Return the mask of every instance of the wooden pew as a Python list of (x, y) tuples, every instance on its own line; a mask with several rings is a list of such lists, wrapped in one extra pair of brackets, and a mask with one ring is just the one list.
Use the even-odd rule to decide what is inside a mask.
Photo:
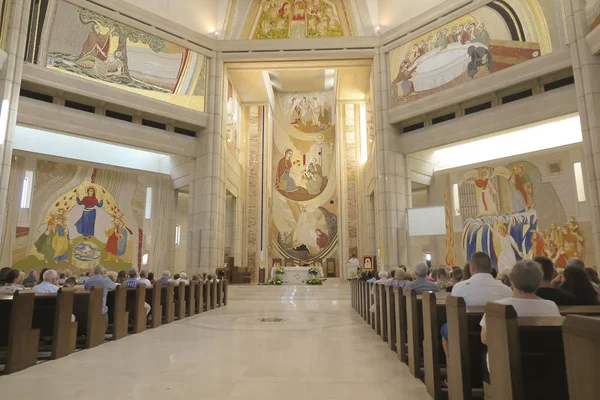
[(108, 291), (106, 304), (108, 308), (108, 314), (109, 326), (112, 330), (112, 340), (118, 340), (126, 336), (128, 331), (128, 326), (129, 316), (126, 305), (127, 303), (127, 288), (123, 285), (118, 285), (114, 291)]
[(83, 347), (87, 349), (92, 348), (104, 343), (106, 328), (105, 322), (102, 313), (103, 287), (94, 287), (89, 291), (76, 289), (74, 298), (73, 313), (76, 317), (78, 323), (77, 332), (78, 338), (85, 337), (81, 343)]
[(379, 329), (381, 337), (384, 342), (388, 342), (388, 331), (387, 308), (387, 300), (386, 295), (388, 286), (383, 284), (377, 284), (377, 288), (379, 301), (378, 313), (379, 321)]
[[(74, 289), (60, 288), (57, 294), (36, 294), (34, 304), (32, 327), (40, 331), (40, 337), (44, 338), (49, 337), (52, 341), (50, 347), (50, 359), (57, 359), (68, 355), (75, 352), (77, 339), (77, 322), (72, 322), (72, 317), (74, 298), (75, 294)], [(39, 351), (46, 351), (45, 346), (40, 346)]]
[(211, 309), (216, 309), (217, 307), (217, 302), (218, 284), (216, 281), (212, 283), (211, 302)]
[(163, 324), (168, 324), (173, 322), (175, 317), (174, 300), (174, 283), (170, 283), (167, 285), (161, 286), (161, 302), (163, 317)]
[(366, 293), (367, 289), (366, 290), (367, 285), (366, 281), (361, 281), (360, 285), (361, 287), (361, 315), (365, 321), (368, 321), (367, 312), (368, 308), (367, 307), (367, 297)]
[(162, 284), (156, 283), (154, 287), (150, 287), (146, 288), (145, 297), (145, 302), (151, 305), (151, 310), (150, 317), (151, 315), (150, 327), (155, 328), (159, 327), (162, 323), (162, 318), (163, 314), (162, 307)]
[(387, 331), (388, 345), (391, 350), (395, 352), (397, 348), (396, 328), (395, 311), (395, 301), (394, 288), (391, 286), (385, 286), (386, 294), (386, 311)]
[(190, 282), (190, 284), (185, 286), (186, 316), (192, 316), (196, 314), (196, 301), (195, 299), (198, 282)]
[(174, 297), (175, 315), (177, 320), (181, 320), (185, 318), (186, 314), (185, 286), (186, 286), (184, 282), (180, 282), (179, 285), (174, 285)]
[(218, 283), (217, 293), (217, 303), (218, 307), (222, 307), (224, 305), (223, 302), (223, 294), (224, 280), (220, 280)]
[(600, 359), (598, 356), (600, 353), (600, 318), (596, 318), (574, 315), (568, 315), (563, 325), (563, 338), (570, 400), (585, 400), (594, 399), (598, 397), (600, 393), (600, 379), (598, 379), (598, 371), (600, 371)]
[(369, 324), (371, 325), (372, 329), (375, 329), (376, 325), (376, 312), (372, 313), (370, 310), (371, 308), (371, 304), (376, 301), (375, 297), (374, 296), (374, 283), (368, 283), (368, 301), (369, 313), (368, 311)]
[(225, 278), (223, 285), (223, 305), (227, 305), (228, 299), (229, 281), (226, 279)]
[[(146, 287), (143, 283), (134, 288), (127, 288), (126, 305), (126, 309), (129, 317), (128, 320), (128, 327), (132, 334), (142, 333), (146, 328), (147, 318), (144, 306), (146, 295)], [(152, 304), (151, 300), (148, 304)]]
[(196, 305), (196, 313), (199, 314), (203, 312), (204, 312), (204, 289), (205, 285), (203, 281), (201, 281), (197, 284), (195, 297)]
[(406, 310), (406, 298), (402, 288), (393, 288), (394, 296), (394, 315), (396, 335), (396, 350), (398, 359), (403, 363), (408, 364), (408, 357), (407, 338), (408, 332)]
[[(422, 303), (422, 294), (417, 295), (415, 291), (408, 288), (405, 292), (406, 299), (407, 321), (407, 342), (409, 365), (410, 372), (417, 378), (423, 379), (424, 375), (422, 369), (424, 365), (422, 358), (423, 354), (423, 343), (424, 337), (423, 320), (424, 322)], [(436, 298), (436, 302), (444, 303), (448, 294), (445, 292), (438, 292)]]
[(481, 343), (481, 331), (480, 322), (485, 312), (485, 307), (471, 307), (467, 309), (464, 299), (460, 297), (448, 296), (446, 300), (446, 308), (449, 342), (448, 340), (449, 351), (447, 363), (448, 387), (448, 395), (450, 400), (472, 400), (474, 392), (480, 396), (483, 390), (482, 359), (487, 347)]
[(14, 296), (4, 295), (0, 295), (0, 320), (4, 322), (0, 326), (0, 348), (6, 349), (6, 357), (0, 358), (0, 363), (4, 364), (4, 374), (10, 374), (27, 368), (36, 364), (37, 359), (40, 331), (36, 329), (32, 329), (32, 323), (34, 308), (35, 294), (22, 291), (16, 291)]
[(441, 338), (440, 331), (442, 326), (446, 321), (446, 306), (445, 299), (440, 299), (440, 303), (437, 300), (436, 294), (432, 292), (423, 292), (421, 296), (422, 298), (423, 342), (423, 353), (424, 381), (428, 392), (434, 400), (439, 400), (443, 398), (441, 368), (446, 366), (446, 361), (441, 342)]
[(569, 398), (566, 368), (562, 334), (563, 317), (518, 318), (513, 307), (497, 303), (488, 303), (486, 308), (487, 337), (490, 368), (491, 392), (489, 397), (500, 400), (505, 399), (523, 400), (528, 399), (547, 399), (560, 400)]
[[(483, 388), (482, 361), (487, 347), (481, 343), (480, 335), (481, 331), (480, 322), (485, 312), (485, 307), (466, 307), (464, 299), (458, 297), (448, 296), (446, 300), (446, 305), (449, 339), (449, 359), (447, 363), (448, 379), (448, 391), (450, 400), (470, 400), (475, 396), (479, 397)], [(600, 306), (560, 306), (559, 309), (562, 315), (580, 314), (587, 315), (600, 315)]]
[(208, 311), (212, 309), (212, 300), (213, 282), (207, 281), (206, 280), (205, 287), (205, 310)]
[(380, 284), (374, 283), (372, 287), (373, 289), (373, 293), (375, 300), (375, 312), (373, 318), (374, 316), (374, 328), (377, 334), (380, 335), (382, 334), (381, 327), (381, 301), (379, 288)]

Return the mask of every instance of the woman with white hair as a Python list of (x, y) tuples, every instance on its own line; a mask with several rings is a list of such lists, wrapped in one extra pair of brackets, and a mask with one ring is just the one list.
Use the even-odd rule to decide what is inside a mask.
[[(516, 263), (509, 273), (510, 281), (512, 283), (513, 297), (508, 298), (496, 301), (498, 303), (513, 306), (516, 312), (518, 317), (558, 317), (560, 314), (558, 307), (555, 303), (549, 300), (545, 300), (537, 296), (536, 292), (540, 285), (543, 279), (543, 273), (539, 264), (530, 260), (524, 260)], [(481, 333), (481, 340), (483, 344), (487, 344), (487, 339), (486, 316), (484, 315), (480, 323), (482, 328)]]
[(407, 274), (405, 270), (401, 268), (396, 269), (396, 270), (394, 279), (390, 282), (390, 286), (394, 287), (403, 288), (408, 284), (407, 279)]
[(379, 279), (372, 285), (370, 294), (371, 298), (371, 303), (370, 312), (374, 313), (376, 308), (375, 301), (375, 296), (376, 284), (383, 284), (383, 285), (387, 284), (388, 278), (388, 273), (385, 271), (380, 271), (378, 274)]

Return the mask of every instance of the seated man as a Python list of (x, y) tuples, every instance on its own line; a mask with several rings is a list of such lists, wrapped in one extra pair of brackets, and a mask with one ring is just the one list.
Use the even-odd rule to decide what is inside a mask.
[[(129, 288), (135, 288), (142, 283), (141, 281), (137, 279), (137, 272), (135, 268), (131, 268), (128, 273), (129, 279), (122, 284)], [(146, 316), (148, 316), (149, 312), (151, 311), (151, 307), (149, 304), (145, 302), (144, 307), (146, 312)]]
[(99, 265), (94, 268), (94, 275), (85, 282), (84, 286), (85, 290), (89, 290), (93, 287), (103, 287), (102, 314), (103, 318), (105, 322), (105, 331), (108, 326), (108, 308), (106, 304), (108, 290), (115, 290), (116, 284), (108, 278), (104, 276), (105, 270), (103, 266)]
[(146, 287), (151, 287), (152, 285), (151, 281), (148, 279), (148, 275), (147, 271), (143, 270), (141, 270), (139, 275), (139, 279), (138, 279), (140, 283), (146, 285)]
[[(489, 302), (500, 300), (511, 297), (513, 293), (511, 289), (500, 281), (495, 279), (491, 274), (492, 270), (491, 258), (485, 252), (476, 252), (471, 256), (469, 264), (470, 278), (457, 283), (452, 289), (451, 295), (457, 297), (463, 297), (467, 307), (484, 306)], [(442, 344), (447, 357), (448, 355), (448, 328), (446, 323), (441, 327)]]
[[(44, 272), (42, 277), (43, 281), (39, 284), (33, 287), (32, 289), (35, 293), (46, 294), (56, 294), (59, 290), (59, 276), (57, 271), (53, 269), (49, 269)], [(72, 313), (71, 317), (71, 321), (74, 322), (76, 321), (76, 317)]]
[(33, 291), (37, 293), (57, 293), (59, 289), (59, 276), (56, 270), (52, 269), (49, 269), (44, 272), (43, 277), (43, 281), (37, 285), (32, 288)]
[(428, 267), (425, 263), (418, 263), (414, 268), (416, 279), (405, 286), (408, 289), (412, 289), (418, 292), (426, 292), (424, 291), (438, 292), (439, 289), (437, 284), (428, 280), (427, 281)]
[(171, 272), (169, 271), (164, 271), (162, 274), (162, 275), (161, 279), (160, 279), (155, 282), (164, 285), (168, 285), (170, 281)]

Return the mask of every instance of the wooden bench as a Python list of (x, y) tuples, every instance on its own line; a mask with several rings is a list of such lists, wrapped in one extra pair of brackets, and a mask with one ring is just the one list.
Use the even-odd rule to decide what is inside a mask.
[(112, 340), (119, 340), (127, 335), (129, 322), (129, 315), (127, 311), (127, 288), (123, 285), (117, 285), (116, 290), (108, 291), (107, 296), (106, 304), (108, 308), (108, 314), (109, 328), (112, 334)]
[(423, 292), (421, 296), (422, 300), (423, 340), (422, 344), (424, 377), (424, 381), (428, 392), (434, 400), (438, 400), (443, 398), (442, 383), (442, 367), (446, 367), (446, 358), (441, 345), (441, 337), (440, 333), (442, 325), (446, 322), (446, 298), (445, 293), (437, 293), (442, 297), (438, 300), (436, 293), (430, 292)]
[(486, 390), (486, 396), (495, 399), (513, 399), (517, 400), (534, 399), (547, 399), (560, 400), (569, 398), (564, 350), (563, 346), (562, 327), (565, 317), (518, 318), (513, 307), (497, 303), (488, 303), (486, 310), (487, 337), (490, 369), (491, 391)]
[(474, 393), (481, 397), (483, 389), (482, 358), (486, 351), (486, 346), (481, 343), (481, 329), (480, 322), (485, 312), (485, 307), (467, 307), (463, 298), (459, 297), (448, 296), (446, 300), (446, 311), (448, 327), (448, 357), (447, 364), (448, 386), (448, 397), (452, 400), (472, 400)]
[(103, 287), (92, 287), (91, 291), (76, 289), (74, 298), (73, 313), (76, 317), (78, 324), (77, 330), (78, 340), (78, 346), (88, 349), (92, 348), (104, 343), (106, 328), (105, 322), (102, 313)]
[(32, 327), (40, 331), (40, 338), (50, 338), (51, 342), (49, 350), (42, 344), (37, 352), (50, 351), (50, 359), (57, 359), (68, 355), (75, 352), (77, 339), (77, 322), (72, 322), (72, 318), (74, 299), (75, 294), (74, 289), (60, 288), (57, 294), (36, 294), (34, 304)]
[(149, 327), (154, 328), (159, 327), (162, 323), (163, 310), (162, 309), (162, 295), (161, 284), (156, 283), (154, 287), (150, 287), (146, 288), (145, 297), (145, 302), (151, 305), (151, 311), (150, 313), (151, 319)]
[(211, 309), (216, 309), (217, 307), (218, 288), (218, 284), (215, 280), (215, 282), (212, 282), (211, 287), (212, 287), (211, 298)]
[(380, 336), (384, 342), (388, 342), (388, 330), (387, 307), (387, 289), (389, 286), (382, 284), (377, 284), (376, 291), (377, 289), (379, 301), (378, 302), (379, 306), (378, 308), (379, 326)]
[(34, 308), (35, 294), (18, 291), (13, 296), (5, 295), (0, 295), (0, 318), (3, 322), (0, 326), (0, 349), (6, 351), (6, 355), (0, 358), (0, 363), (4, 364), (4, 374), (10, 374), (27, 368), (36, 364), (37, 358), (40, 333), (39, 329), (32, 329), (32, 323)]
[(206, 280), (205, 285), (205, 311), (208, 311), (212, 309), (212, 301), (213, 283)]
[[(147, 317), (144, 305), (146, 301), (146, 287), (144, 284), (140, 284), (134, 288), (127, 288), (126, 304), (126, 308), (128, 315), (128, 331), (134, 334), (141, 333), (146, 329)], [(149, 304), (153, 303), (151, 299), (148, 303)]]
[(223, 282), (223, 305), (227, 305), (228, 299), (228, 292), (229, 282), (226, 278)]
[(196, 309), (196, 313), (199, 314), (203, 312), (204, 312), (204, 289), (205, 285), (203, 281), (201, 281), (197, 283), (195, 296)]
[(406, 297), (403, 288), (393, 288), (394, 296), (394, 315), (396, 335), (396, 350), (398, 359), (403, 363), (408, 364), (408, 348), (407, 346), (408, 334), (406, 303)]
[(395, 294), (393, 286), (385, 286), (386, 296), (386, 315), (385, 315), (387, 326), (387, 338), (388, 346), (391, 350), (395, 352), (397, 348), (396, 328), (395, 313)]
[(217, 297), (217, 303), (218, 307), (220, 307), (224, 306), (223, 301), (223, 296), (224, 280), (220, 280), (218, 283), (218, 289), (217, 287), (218, 292)]
[(175, 317), (174, 296), (174, 283), (170, 283), (167, 285), (160, 285), (161, 293), (161, 301), (163, 320), (163, 324), (168, 324), (173, 322)]
[(174, 285), (174, 305), (175, 309), (174, 309), (177, 320), (181, 320), (185, 318), (186, 314), (185, 286), (186, 288), (185, 282), (180, 282), (179, 285)]
[(196, 303), (195, 299), (198, 283), (196, 282), (190, 282), (190, 284), (185, 286), (186, 316), (192, 316), (196, 314)]
[(374, 320), (374, 327), (373, 327), (378, 335), (382, 335), (381, 324), (382, 326), (381, 315), (381, 299), (380, 295), (381, 295), (379, 288), (380, 284), (374, 283), (372, 287), (375, 304), (375, 312), (373, 316)]
[(570, 400), (586, 400), (599, 398), (600, 390), (600, 380), (598, 374), (600, 370), (600, 318), (596, 317), (595, 318), (577, 315), (568, 315), (563, 325), (563, 339)]
[(374, 285), (376, 284), (372, 283), (368, 283), (368, 321), (372, 328), (373, 329), (377, 328), (376, 327), (376, 312), (372, 313), (371, 310), (371, 305), (375, 303)]

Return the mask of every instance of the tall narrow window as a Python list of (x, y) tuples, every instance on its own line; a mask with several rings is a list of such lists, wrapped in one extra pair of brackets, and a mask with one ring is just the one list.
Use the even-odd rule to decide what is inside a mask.
[(22, 185), (22, 191), (21, 195), (20, 208), (24, 208), (26, 209), (30, 208), (32, 191), (33, 175), (33, 171), (25, 171), (25, 174)]
[(577, 196), (579, 202), (583, 202), (586, 201), (585, 188), (584, 184), (584, 180), (581, 162), (576, 162), (572, 165), (574, 165), (574, 172), (576, 188)]
[(368, 134), (367, 129), (367, 119), (366, 104), (362, 103), (360, 106), (360, 133), (361, 153), (360, 151), (361, 157), (361, 165), (363, 165), (367, 162), (368, 158), (367, 137)]
[(152, 189), (151, 187), (147, 187), (146, 194), (145, 214), (145, 218), (149, 219), (151, 218), (152, 208)]
[(180, 245), (181, 233), (181, 227), (180, 225), (176, 225), (175, 230), (175, 242), (176, 246), (178, 246)]
[(452, 199), (454, 212), (454, 216), (459, 216), (460, 214), (460, 207), (459, 192), (459, 188), (458, 184), (453, 184)]

